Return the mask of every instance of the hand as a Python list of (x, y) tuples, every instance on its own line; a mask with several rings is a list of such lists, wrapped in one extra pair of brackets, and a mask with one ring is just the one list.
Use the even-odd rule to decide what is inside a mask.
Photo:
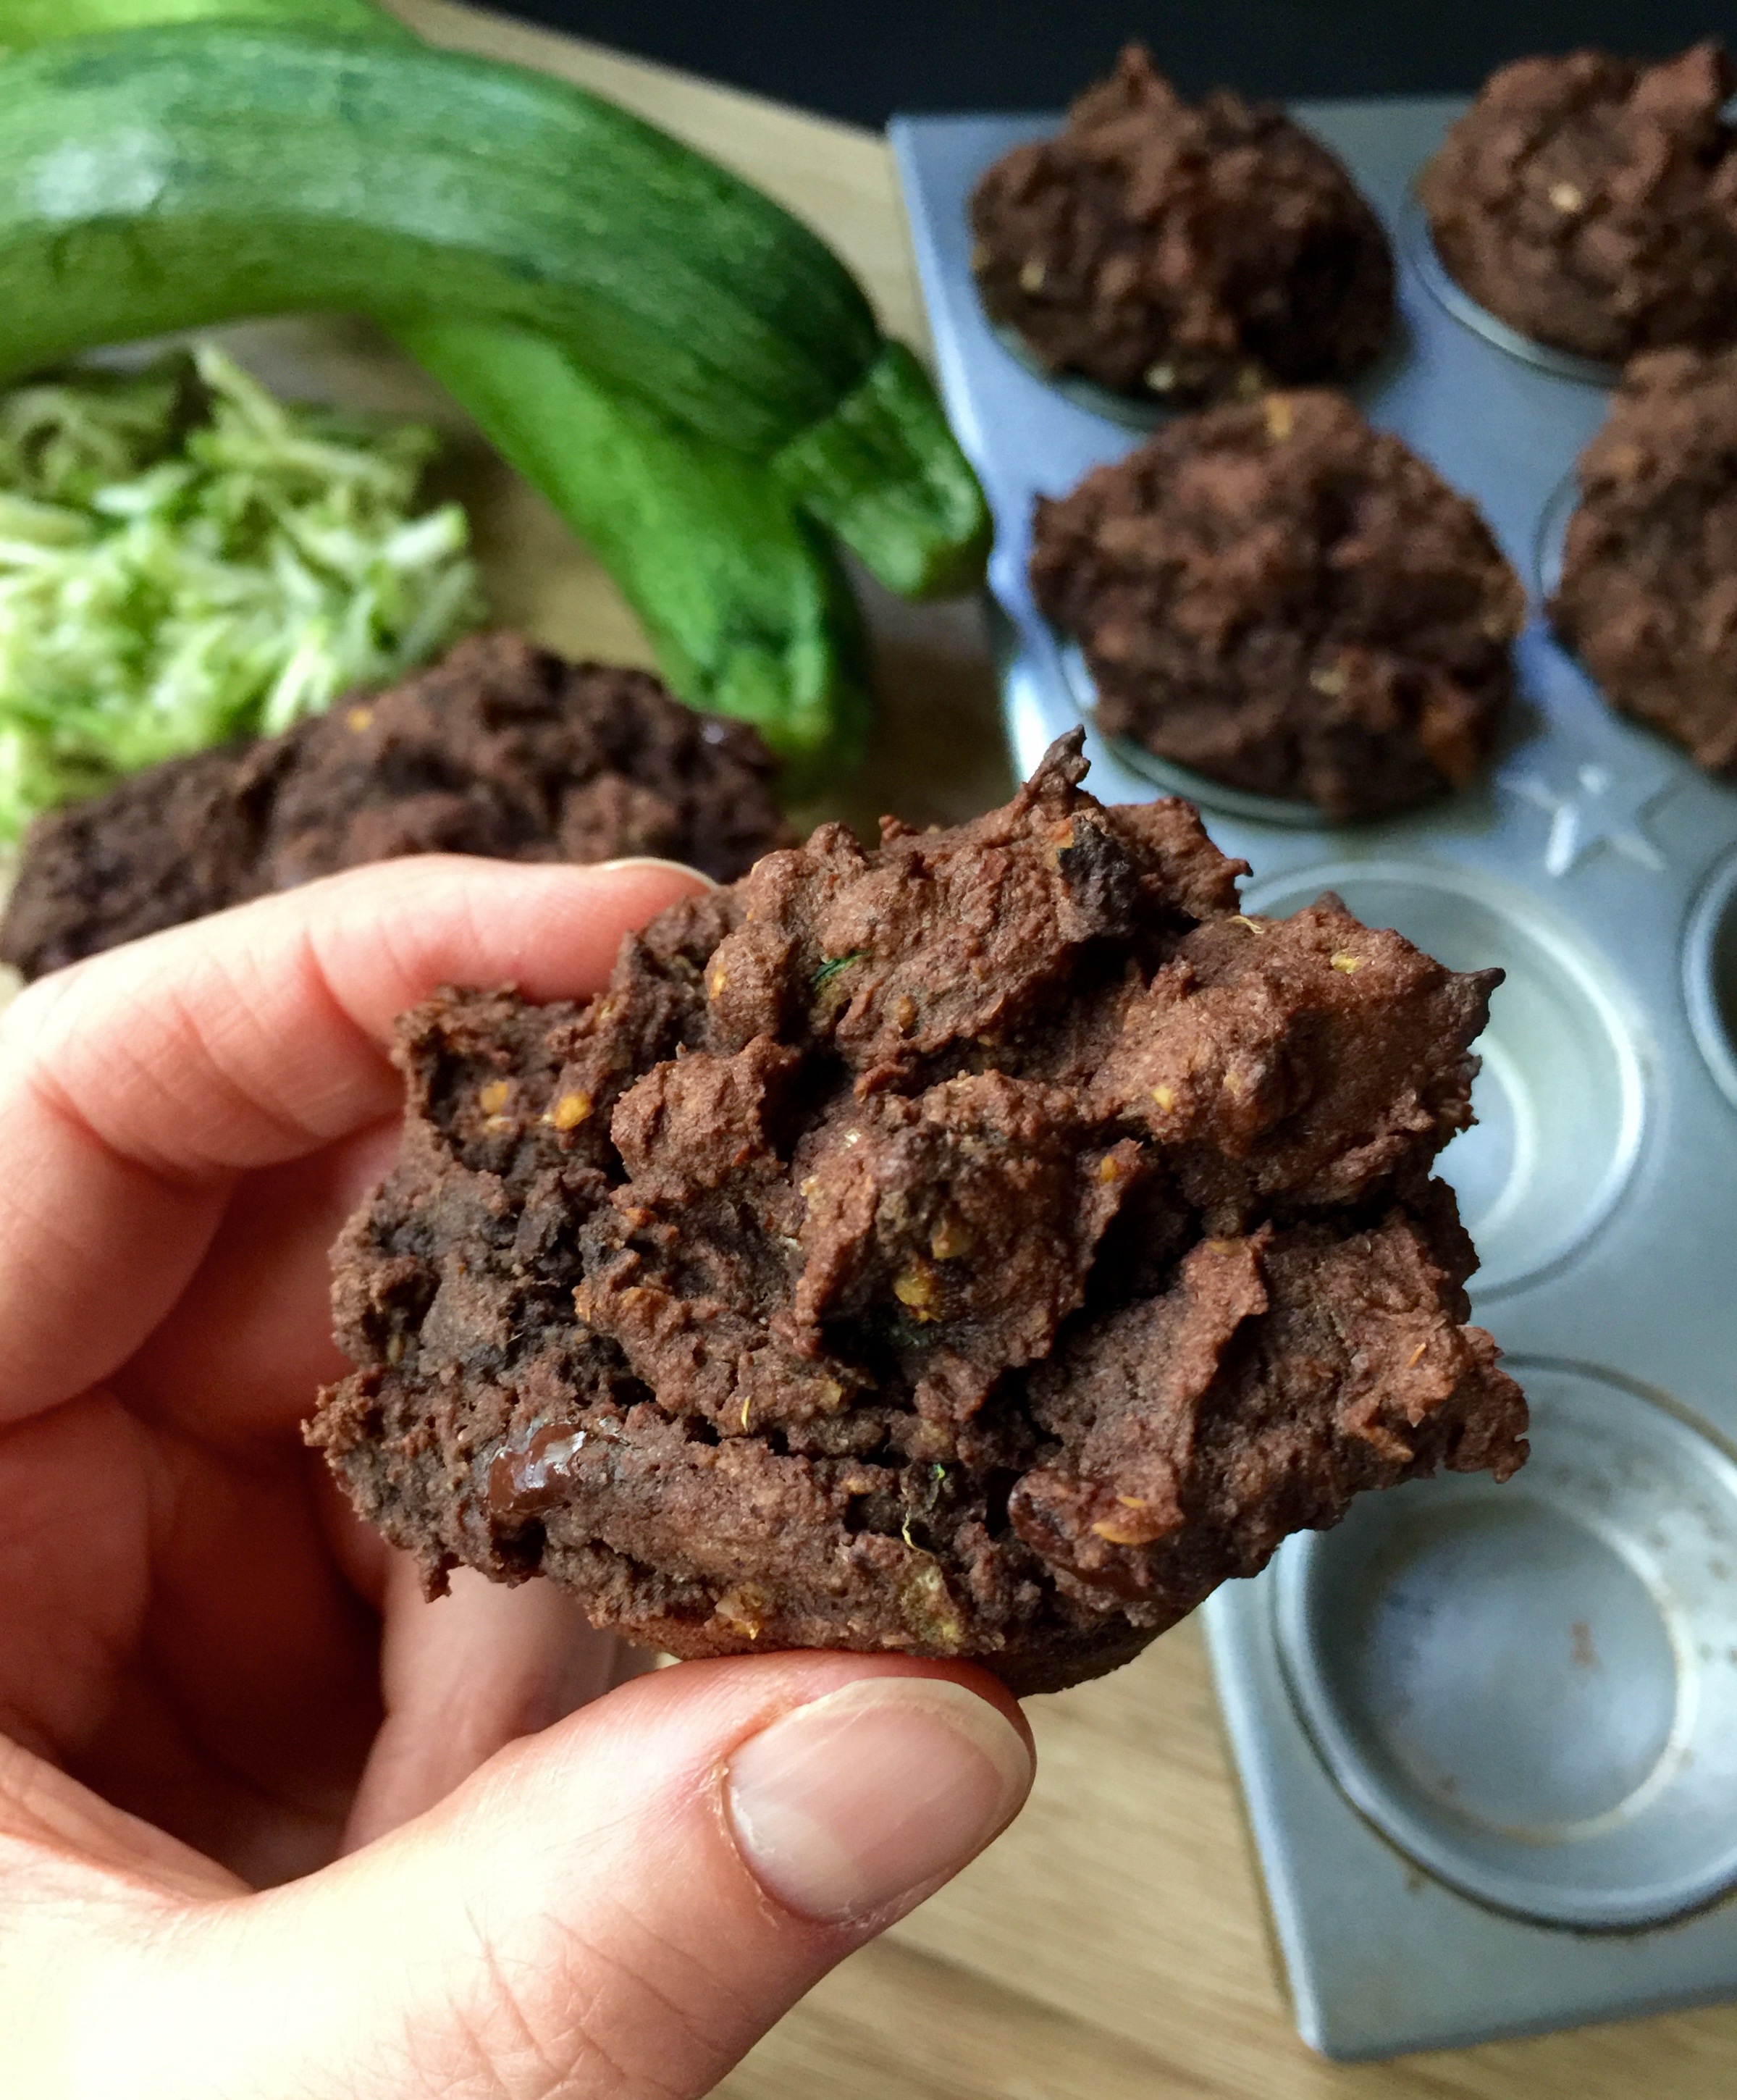
[(35, 2100), (554, 2100), (700, 2094), (820, 1974), (960, 1868), (1016, 1811), (1030, 1781), (1029, 1739), (1011, 1700), (983, 1675), (897, 1658), (806, 1653), (677, 1667), (608, 1690), (617, 1651), (549, 1583), (501, 1590), (469, 1577), (430, 1606), (399, 1559), (355, 1522), (298, 1433), (317, 1386), (344, 1369), (328, 1337), (326, 1249), (395, 1144), (399, 1086), (385, 1057), (394, 1015), (442, 982), (517, 982), (536, 998), (601, 986), (620, 935), (699, 880), (659, 862), (587, 869), (424, 858), (352, 872), (95, 959), (32, 987), (0, 1027), (0, 2091)]

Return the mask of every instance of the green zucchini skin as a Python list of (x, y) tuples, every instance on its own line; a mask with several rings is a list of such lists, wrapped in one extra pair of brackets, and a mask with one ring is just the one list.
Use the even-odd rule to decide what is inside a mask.
[(291, 6), (280, 0), (223, 0), (222, 5), (196, 0), (0, 0), (0, 51), (11, 55), (70, 37), (174, 23), (223, 20), (331, 30), (341, 34), (395, 33), (403, 42), (416, 42), (413, 33), (366, 0), (298, 0)]
[(776, 463), (790, 500), (835, 532), (888, 588), (912, 598), (957, 594), (981, 585), (991, 529), (986, 503), (922, 369), (900, 345), (883, 343), (860, 288), (824, 244), (757, 191), (615, 106), (542, 76), (430, 50), (364, 0), (7, 0), (0, 7), (0, 46), (19, 54), (0, 77), (0, 278), (18, 293), (0, 324), (0, 380), (99, 343), (271, 311), (352, 307), (399, 329), (441, 314), (549, 333), (579, 365), (701, 435)]
[(785, 446), (773, 465), (789, 496), (837, 534), (886, 588), (909, 599), (959, 596), (982, 585), (993, 536), (993, 520), (981, 485), (948, 427), (929, 377), (904, 344), (889, 340), (862, 381), (830, 416)]
[(783, 761), (786, 792), (803, 796), (853, 765), (862, 756), (870, 714), (866, 637), (848, 580), (820, 529), (795, 514), (772, 475), (739, 454), (668, 424), (646, 405), (594, 382), (547, 338), (494, 328), (434, 322), (402, 331), (403, 347), (460, 399), (499, 452), (550, 501), (608, 567), (645, 627), (669, 686), (691, 704), (752, 721)]
[(98, 343), (289, 310), (359, 310), (394, 328), (447, 316), (546, 333), (589, 371), (706, 435), (762, 460), (834, 411), (869, 370), (881, 339), (862, 290), (831, 251), (789, 214), (734, 176), (615, 106), (547, 77), (394, 39), (209, 21), (132, 29), (40, 45), (0, 66), (0, 377), (22, 375)]

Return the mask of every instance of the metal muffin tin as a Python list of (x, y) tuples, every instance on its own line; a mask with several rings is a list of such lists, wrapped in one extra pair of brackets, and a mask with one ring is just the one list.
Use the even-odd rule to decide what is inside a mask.
[[(1333, 888), (1365, 920), (1396, 926), (1453, 966), (1502, 965), (1475, 1100), (1481, 1121), (1443, 1157), (1484, 1261), (1472, 1295), (1534, 1404), (1533, 1461), (1511, 1484), (1453, 1476), (1364, 1498), (1338, 1529), (1290, 1540), (1261, 1578), (1223, 1588), (1205, 1608), (1218, 1681), (1303, 2036), (1334, 2056), (1374, 2057), (1737, 1996), (1737, 792), (1703, 777), (1676, 748), (1614, 715), (1536, 616), (1516, 648), (1523, 698), (1485, 783), (1424, 812), (1370, 824), (1329, 827), (1312, 810), (1232, 792), (1087, 732), (1094, 791), (1108, 801), (1188, 792), (1223, 849), (1251, 862), (1250, 908), (1283, 914)], [(1394, 350), (1355, 394), (1480, 506), (1537, 603), (1554, 577), (1575, 457), (1603, 418), (1610, 374), (1517, 338), (1444, 278), (1410, 188), (1461, 103), (1433, 100), (1303, 105), (1296, 115), (1345, 159), (1395, 237), (1402, 320)], [(1032, 504), (1140, 443), (1140, 431), (1087, 388), (1059, 389), (1009, 351), (982, 316), (970, 274), (967, 199), (978, 173), (1013, 144), (1055, 129), (1054, 117), (900, 119), (893, 130), (949, 411), (987, 487), (999, 531), (992, 568), (1007, 735), (1022, 772), (1091, 705), (1089, 673), (1037, 612), (1025, 582)]]

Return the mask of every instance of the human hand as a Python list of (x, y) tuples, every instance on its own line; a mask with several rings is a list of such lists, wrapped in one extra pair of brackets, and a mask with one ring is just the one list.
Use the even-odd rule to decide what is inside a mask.
[(428, 858), (354, 871), (91, 960), (23, 994), (0, 1034), (0, 2090), (29, 2100), (570, 2100), (699, 2094), (826, 1970), (961, 1867), (1016, 1811), (1030, 1781), (1029, 1739), (1009, 1697), (981, 1674), (899, 1658), (806, 1653), (680, 1666), (610, 1690), (616, 1651), (546, 1582), (508, 1591), (461, 1575), (449, 1599), (425, 1604), (411, 1569), (354, 1520), (298, 1434), (316, 1387), (344, 1369), (328, 1338), (326, 1248), (394, 1147), (399, 1089), (385, 1056), (393, 1016), (443, 982), (518, 982), (535, 998), (573, 995), (603, 982), (619, 937), (698, 880), (657, 862), (584, 870)]

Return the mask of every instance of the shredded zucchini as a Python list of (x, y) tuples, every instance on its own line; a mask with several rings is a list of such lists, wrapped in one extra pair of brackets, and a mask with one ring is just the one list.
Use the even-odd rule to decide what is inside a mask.
[(355, 684), (396, 678), (483, 617), (464, 511), (455, 503), (416, 514), (417, 483), (439, 440), (428, 427), (282, 404), (209, 345), (137, 376), (79, 373), (0, 395), (0, 839), (15, 838), (36, 812), (104, 788), (121, 775), (163, 758), (249, 734), (277, 732)]

